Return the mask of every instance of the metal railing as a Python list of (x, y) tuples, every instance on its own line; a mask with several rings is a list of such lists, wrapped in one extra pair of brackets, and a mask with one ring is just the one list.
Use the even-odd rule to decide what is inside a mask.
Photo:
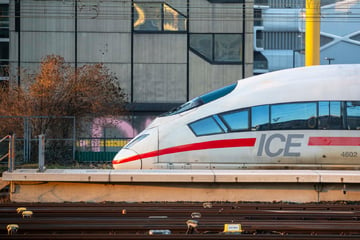
[[(49, 159), (56, 159), (55, 161), (71, 162), (75, 159), (76, 127), (75, 128), (76, 121), (74, 116), (63, 116), (59, 117), (55, 116), (0, 116), (0, 128), (1, 132), (12, 132), (16, 133), (16, 162), (23, 164), (31, 164), (36, 163), (38, 156), (38, 136), (46, 132), (46, 152)], [(60, 128), (59, 126), (68, 127), (68, 132), (66, 129), (64, 133), (58, 133), (56, 130)], [(0, 146), (0, 157), (4, 152), (5, 146)], [(45, 123), (51, 126), (46, 129), (42, 129), (42, 127)]]
[(4, 155), (1, 158), (0, 156), (0, 161), (1, 161), (6, 158), (8, 158), (8, 171), (11, 172), (14, 170), (15, 166), (15, 134), (11, 134), (13, 135), (8, 135), (4, 137), (0, 140), (0, 143), (3, 142), (8, 139), (9, 143), (8, 148), (8, 152)]

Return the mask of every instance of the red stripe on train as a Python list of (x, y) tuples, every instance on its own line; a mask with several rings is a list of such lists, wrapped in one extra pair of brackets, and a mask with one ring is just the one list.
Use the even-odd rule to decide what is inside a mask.
[(255, 146), (256, 138), (245, 138), (243, 139), (233, 139), (219, 140), (204, 142), (189, 144), (172, 147), (146, 153), (120, 160), (113, 160), (113, 164), (117, 164), (129, 162), (141, 159), (158, 156), (183, 152), (210, 149), (221, 148), (244, 147), (251, 147)]
[(311, 146), (360, 146), (360, 137), (311, 137), (310, 136), (308, 145)]

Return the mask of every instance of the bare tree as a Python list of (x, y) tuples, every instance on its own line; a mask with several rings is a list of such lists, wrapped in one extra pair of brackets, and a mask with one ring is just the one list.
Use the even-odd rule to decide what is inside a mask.
[(120, 86), (117, 77), (112, 73), (102, 64), (84, 65), (76, 69), (72, 66), (64, 61), (64, 58), (54, 55), (50, 55), (45, 57), (42, 61), (38, 72), (30, 73), (24, 70), (22, 75), (28, 77), (22, 78), (23, 86), (19, 87), (10, 85), (8, 89), (0, 89), (0, 116), (11, 116), (16, 118), (3, 118), (0, 125), (0, 132), (11, 132), (22, 131), (22, 120), (15, 117), (24, 116), (46, 116), (46, 118), (32, 118), (33, 134), (43, 134), (58, 138), (65, 138), (71, 133), (70, 126), (66, 126), (63, 121), (59, 121), (56, 117), (73, 116), (78, 119), (82, 117), (116, 115), (126, 114), (125, 110), (126, 96)]
[(80, 117), (90, 115), (95, 115), (122, 114), (124, 111), (124, 105), (126, 97), (119, 85), (116, 76), (110, 72), (103, 64), (85, 65), (75, 69), (64, 61), (62, 57), (52, 55), (44, 58), (41, 64), (39, 73), (35, 74), (35, 81), (29, 86), (29, 93), (33, 104), (33, 115), (62, 116), (73, 116)]

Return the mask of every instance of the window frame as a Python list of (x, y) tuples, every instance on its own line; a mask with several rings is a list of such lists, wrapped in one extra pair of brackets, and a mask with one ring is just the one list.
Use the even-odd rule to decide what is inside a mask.
[[(287, 131), (310, 130), (341, 130), (345, 131), (350, 130), (360, 130), (360, 125), (353, 128), (348, 127), (348, 103), (356, 102), (360, 102), (360, 101), (351, 101), (349, 100), (345, 101), (323, 100), (318, 101), (304, 101), (283, 103), (269, 104), (257, 105), (218, 113), (207, 116), (187, 124), (188, 126), (197, 137), (201, 136), (205, 136), (217, 134), (232, 133), (240, 132), (269, 131)], [(272, 106), (290, 104), (307, 104), (305, 103), (315, 104), (315, 116), (312, 116), (306, 119), (298, 119), (302, 121), (307, 121), (314, 118), (314, 127), (300, 128), (273, 128), (271, 123), (272, 113)], [(319, 124), (319, 119), (320, 113), (319, 111), (321, 102), (328, 102), (330, 107), (332, 103), (340, 103), (340, 116), (341, 126), (338, 128), (321, 128)], [(248, 129), (233, 130), (225, 120), (223, 116), (225, 114), (230, 114), (234, 112), (240, 112), (243, 111), (247, 111), (248, 115), (247, 117), (248, 125)], [(199, 135), (189, 126), (194, 123), (202, 120), (207, 118), (212, 118), (213, 120), (223, 132), (219, 133), (215, 133), (201, 134)], [(253, 109), (257, 107), (263, 107), (261, 106), (268, 107), (268, 116), (267, 129), (257, 129), (253, 128)], [(224, 130), (223, 124), (226, 128)], [(221, 123), (218, 122), (220, 119)]]
[(0, 38), (3, 39), (8, 39), (9, 37), (10, 22), (9, 17), (9, 4), (0, 3)]
[[(205, 136), (212, 135), (221, 134), (225, 133), (225, 129), (222, 128), (222, 127), (213, 116), (215, 115), (211, 115), (206, 117), (205, 117), (192, 122), (186, 125), (188, 125), (188, 126), (195, 136), (199, 137), (201, 136)], [(211, 119), (221, 131), (219, 132), (208, 132), (203, 134), (199, 134), (196, 130), (192, 125), (200, 122), (205, 120), (207, 119)]]
[[(294, 102), (286, 103), (270, 104), (270, 113), (269, 111), (270, 117), (270, 123), (269, 121), (270, 126), (270, 130), (285, 130), (283, 129), (290, 130), (310, 130), (319, 128), (318, 127), (317, 121), (318, 123), (318, 109), (319, 109), (318, 105), (318, 101), (306, 101), (304, 102)], [(274, 107), (278, 107), (282, 105), (292, 105), (295, 104), (314, 104), (315, 107), (314, 116), (308, 118), (302, 119), (293, 119), (281, 122), (281, 123), (286, 124), (287, 122), (302, 121), (307, 121), (307, 127), (295, 127), (296, 125), (292, 124), (294, 127), (295, 128), (281, 128), (283, 127), (278, 128), (274, 128), (273, 117), (273, 113), (274, 115), (273, 109)], [(311, 127), (310, 123), (310, 119), (314, 119), (313, 127)], [(300, 111), (295, 111), (298, 112), (302, 112)]]
[[(345, 129), (350, 130), (360, 130), (360, 125), (355, 128), (350, 128), (349, 118), (349, 113), (348, 108), (354, 106), (354, 105), (350, 106), (348, 105), (350, 104), (348, 103), (353, 104), (353, 102), (355, 102), (359, 105), (356, 105), (355, 106), (360, 108), (360, 104), (360, 101), (349, 101), (345, 101), (343, 105), (344, 107), (343, 113), (345, 121), (344, 125), (346, 126)], [(350, 115), (350, 116), (355, 117), (358, 115)], [(359, 114), (359, 118), (360, 120), (360, 116)]]
[[(240, 132), (249, 131), (250, 129), (250, 119), (251, 121), (250, 112), (250, 108), (241, 108), (236, 110), (225, 112), (217, 114), (229, 131), (230, 132)], [(235, 130), (233, 129), (225, 118), (224, 115), (228, 115), (234, 113), (239, 113), (241, 112), (247, 112), (247, 126), (246, 128), (236, 129)]]
[[(243, 37), (244, 33), (191, 33), (189, 37), (190, 38), (189, 43), (189, 49), (195, 54), (211, 64), (226, 65), (239, 65), (243, 64), (244, 60), (244, 53), (242, 49), (243, 44)], [(241, 41), (239, 45), (240, 51), (240, 60), (238, 61), (231, 60), (227, 61), (223, 61), (219, 60), (216, 59), (216, 36), (220, 36), (221, 35), (237, 35), (240, 37)], [(200, 51), (195, 48), (191, 45), (191, 37), (195, 35), (210, 35), (211, 45), (210, 47), (211, 59)]]
[[(253, 131), (269, 131), (270, 129), (270, 120), (271, 116), (270, 111), (270, 104), (266, 104), (262, 105), (259, 105), (250, 107), (250, 125), (250, 130)], [(266, 107), (267, 109), (267, 123), (263, 125), (266, 125), (266, 129), (261, 130), (254, 128), (253, 123), (253, 112), (254, 108), (258, 108), (259, 107)]]
[[(144, 33), (149, 34), (154, 33), (152, 34), (167, 33), (181, 34), (189, 32), (188, 31), (188, 17), (174, 8), (172, 6), (165, 2), (143, 2), (139, 1), (137, 2), (133, 2), (132, 5), (132, 24), (131, 22), (132, 27), (132, 31), (135, 33)], [(138, 4), (159, 4), (160, 6), (160, 14), (161, 18), (160, 21), (161, 27), (160, 25), (161, 30), (153, 30), (147, 29), (143, 30), (139, 29), (135, 29), (134, 25), (135, 21), (135, 5)], [(184, 18), (185, 24), (185, 30), (176, 30), (178, 31), (170, 30), (164, 30), (165, 16), (164, 8), (165, 9), (164, 5), (165, 5), (177, 12), (178, 14)]]
[(208, 2), (213, 3), (225, 3), (223, 4), (231, 3), (242, 4), (246, 2), (243, 0), (207, 0)]
[[(321, 130), (340, 130), (344, 128), (344, 110), (343, 103), (345, 101), (318, 101), (318, 124), (317, 128)], [(339, 126), (335, 126), (335, 127), (331, 125), (331, 122), (334, 121), (336, 115), (334, 115), (334, 111), (335, 103), (339, 103), (339, 119), (340, 123)], [(327, 107), (328, 108), (327, 115), (324, 115), (323, 112), (324, 107), (323, 106), (321, 105), (327, 102), (327, 106), (324, 106)], [(327, 122), (327, 125), (328, 126), (324, 127), (322, 122), (320, 122), (324, 120), (328, 121)]]
[(173, 109), (168, 112), (161, 115), (162, 116), (166, 116), (178, 114), (188, 111), (192, 109), (208, 103), (214, 101), (227, 95), (231, 93), (237, 86), (238, 82), (234, 83), (226, 86), (209, 92), (195, 98)]

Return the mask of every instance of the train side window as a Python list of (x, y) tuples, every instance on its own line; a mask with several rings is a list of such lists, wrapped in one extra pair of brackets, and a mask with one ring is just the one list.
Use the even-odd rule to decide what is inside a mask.
[(342, 128), (341, 107), (341, 103), (337, 101), (320, 101), (319, 103), (319, 107), (318, 128), (321, 129), (340, 129)]
[(224, 132), (228, 132), (228, 128), (227, 127), (224, 123), (220, 118), (218, 115), (215, 115), (213, 116), (216, 121), (224, 131)]
[(246, 108), (246, 110), (243, 110), (225, 113), (221, 114), (221, 118), (225, 121), (226, 125), (229, 127), (230, 131), (235, 131), (248, 130), (249, 128), (249, 112)]
[(213, 117), (206, 117), (208, 118), (201, 119), (197, 121), (190, 123), (189, 126), (196, 136), (200, 136), (207, 135), (223, 133), (224, 131), (215, 120)]
[(312, 129), (316, 128), (317, 124), (316, 118), (317, 114), (317, 103), (313, 102), (306, 102), (302, 103), (297, 103), (281, 104), (271, 105), (271, 129)]
[(353, 130), (360, 130), (360, 101), (350, 101), (346, 102), (347, 123), (347, 125), (348, 129)]
[(261, 106), (252, 107), (251, 110), (251, 117), (252, 121), (251, 126), (251, 130), (260, 131), (265, 130), (269, 130), (269, 105), (263, 105)]
[(139, 142), (148, 136), (150, 135), (148, 134), (143, 134), (135, 138), (125, 145), (124, 148), (129, 148), (134, 145), (134, 144)]

